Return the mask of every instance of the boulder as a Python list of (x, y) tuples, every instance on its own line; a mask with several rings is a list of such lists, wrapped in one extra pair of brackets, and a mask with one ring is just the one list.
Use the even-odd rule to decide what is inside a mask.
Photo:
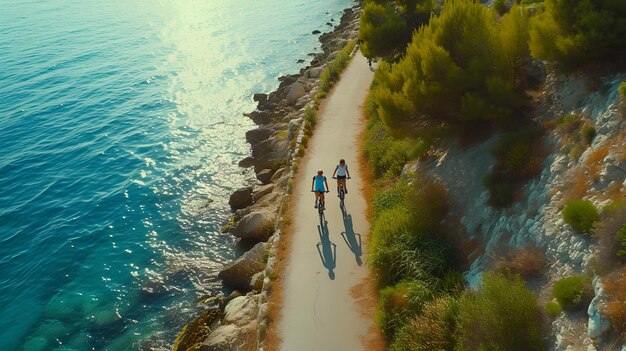
[(274, 230), (274, 215), (267, 211), (259, 211), (250, 213), (242, 217), (240, 221), (236, 223), (234, 227), (231, 229), (231, 233), (238, 238), (247, 239), (252, 239), (258, 241), (263, 241), (267, 240)]
[(272, 130), (267, 128), (256, 128), (258, 129), (253, 129), (246, 132), (245, 136), (248, 143), (253, 144), (258, 143), (265, 140), (270, 137), (271, 133), (272, 135)]
[(316, 67), (309, 69), (307, 72), (307, 77), (310, 78), (319, 78), (322, 72), (323, 72), (323, 68), (321, 67)]
[(256, 189), (253, 194), (253, 199), (254, 197), (255, 201), (268, 194), (272, 192), (274, 188), (274, 184), (267, 184)]
[(245, 291), (249, 290), (250, 283), (252, 278), (255, 274), (264, 270), (265, 266), (264, 262), (265, 252), (264, 243), (258, 243), (249, 251), (233, 262), (229, 264), (219, 272), (218, 277), (223, 280), (225, 284)]
[(317, 34), (321, 34), (321, 31), (317, 30), (313, 30), (312, 33), (312, 34), (316, 35)]
[(258, 301), (257, 296), (253, 295), (246, 295), (234, 299), (227, 304), (224, 311), (225, 314), (222, 323), (225, 324), (232, 324), (241, 327), (243, 327), (257, 321)]
[(253, 275), (253, 277), (251, 278), (249, 286), (250, 290), (257, 291), (261, 291), (263, 287), (265, 275), (263, 270)]
[(298, 131), (303, 119), (302, 117), (299, 118), (290, 120), (289, 122), (288, 129), (288, 139), (291, 140), (296, 136), (297, 131)]
[(221, 310), (217, 308), (212, 308), (205, 311), (195, 318), (184, 327), (179, 335), (175, 344), (172, 349), (174, 351), (181, 351), (190, 349), (202, 342), (205, 337), (207, 337), (216, 323), (222, 316)]
[(274, 182), (280, 178), (284, 173), (287, 169), (287, 167), (281, 167), (272, 175), (271, 180), (273, 182)]
[(258, 102), (263, 102), (267, 101), (268, 95), (264, 93), (255, 93), (253, 96), (253, 101)]
[(288, 87), (286, 91), (287, 91), (286, 99), (287, 103), (291, 105), (295, 104), (298, 99), (306, 94), (305, 88), (299, 83), (298, 84), (297, 82), (292, 84)]
[(273, 171), (270, 169), (262, 169), (257, 175), (256, 173), (256, 177), (261, 183), (265, 184), (268, 184), (270, 181), (273, 174)]
[(244, 208), (249, 206), (253, 204), (252, 187), (244, 187), (234, 192), (230, 197), (229, 204), (233, 210)]
[(267, 111), (253, 111), (253, 112), (245, 114), (244, 115), (248, 117), (255, 123), (259, 125), (269, 124), (271, 121), (271, 114)]
[[(287, 155), (289, 145), (289, 141), (285, 138), (270, 138), (266, 140), (256, 144), (252, 145), (251, 149), (252, 153), (252, 157), (258, 160), (277, 160), (285, 158)], [(262, 168), (258, 170), (260, 171)]]
[(232, 351), (239, 350), (244, 351), (257, 349), (257, 332), (258, 326), (257, 319), (258, 309), (257, 296), (244, 296), (233, 299), (225, 308), (226, 315), (220, 326), (213, 331), (200, 347), (199, 350), (206, 351)]
[(255, 159), (249, 156), (239, 161), (238, 166), (241, 167), (246, 168), (251, 167), (255, 165)]
[(237, 346), (240, 342), (239, 328), (234, 325), (221, 325), (213, 331), (201, 345), (199, 350), (204, 351), (226, 351), (235, 350)]

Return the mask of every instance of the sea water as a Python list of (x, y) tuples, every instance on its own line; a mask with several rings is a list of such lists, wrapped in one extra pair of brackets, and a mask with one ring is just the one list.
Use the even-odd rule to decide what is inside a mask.
[(253, 92), (269, 92), (278, 86), (277, 76), (297, 72), (320, 46), (312, 30), (329, 31), (352, 0), (308, 1), (178, 0), (90, 1), (80, 0), (0, 1), (0, 350), (137, 350), (171, 346), (178, 330), (196, 313), (195, 302), (201, 296), (219, 293), (222, 288), (215, 276), (221, 267), (239, 254), (232, 236), (219, 233), (230, 214), (227, 203), (230, 192), (255, 181), (251, 171), (236, 166), (250, 151), (243, 134), (255, 126), (241, 114), (254, 109)]

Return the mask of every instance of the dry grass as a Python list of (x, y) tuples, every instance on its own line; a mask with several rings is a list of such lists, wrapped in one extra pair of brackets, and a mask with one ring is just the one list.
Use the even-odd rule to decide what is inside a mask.
[[(283, 279), (286, 269), (292, 244), (293, 225), (291, 218), (293, 218), (293, 204), (295, 197), (287, 197), (287, 210), (283, 215), (284, 220), (281, 225), (281, 236), (276, 245), (276, 263), (274, 269), (274, 278), (270, 282), (270, 293), (268, 299), (268, 317), (270, 322), (268, 326), (264, 343), (265, 350), (272, 351), (279, 350), (282, 341), (280, 337), (280, 331), (278, 327), (278, 322), (280, 318), (284, 292), (283, 285)], [(297, 178), (296, 173), (293, 178)]]
[[(359, 176), (363, 179), (359, 191), (365, 199), (367, 205), (366, 214), (367, 221), (371, 224), (372, 216), (372, 204), (373, 186), (373, 172), (364, 152), (366, 139), (366, 128), (363, 128), (361, 132), (357, 138), (358, 142), (358, 164)], [(379, 286), (377, 286), (375, 277), (370, 269), (370, 273), (366, 279), (351, 289), (351, 295), (358, 300), (362, 315), (367, 316), (371, 321), (375, 318), (374, 314), (379, 303), (378, 294)], [(363, 340), (363, 345), (365, 350), (380, 351), (386, 350), (386, 346), (382, 332), (375, 322), (373, 323), (367, 335)], [(371, 239), (370, 231), (363, 237), (363, 244), (364, 262), (367, 262), (367, 258), (368, 250)], [(361, 123), (366, 123), (365, 118), (363, 118)], [(365, 111), (360, 115), (365, 116)]]
[(608, 297), (607, 301), (601, 308), (601, 312), (608, 317), (615, 332), (621, 337), (626, 336), (626, 266), (616, 271), (605, 277), (602, 281), (606, 293)]
[(605, 213), (600, 223), (594, 231), (594, 235), (599, 239), (598, 246), (599, 251), (596, 258), (600, 271), (607, 271), (613, 269), (626, 263), (626, 257), (621, 257), (617, 255), (618, 250), (622, 249), (617, 233), (619, 229), (623, 226), (626, 219), (626, 205), (625, 204), (609, 213)]
[(546, 260), (543, 251), (537, 247), (530, 246), (514, 250), (501, 257), (496, 261), (494, 269), (495, 272), (502, 273), (510, 275), (515, 274), (519, 274), (522, 278), (527, 279), (539, 276), (544, 273), (546, 265)]
[(571, 171), (572, 177), (567, 180), (564, 186), (564, 193), (563, 200), (566, 201), (578, 199), (582, 198), (587, 192), (589, 188), (589, 182), (585, 174), (585, 169), (578, 167)]
[[(611, 152), (615, 154), (620, 160), (625, 161), (626, 161), (626, 129), (623, 129), (613, 140), (612, 145)], [(626, 105), (626, 103), (623, 104)]]
[(610, 145), (605, 144), (598, 147), (589, 155), (585, 161), (589, 173), (589, 177), (595, 182), (599, 179), (599, 172), (603, 165), (603, 160), (609, 153)]

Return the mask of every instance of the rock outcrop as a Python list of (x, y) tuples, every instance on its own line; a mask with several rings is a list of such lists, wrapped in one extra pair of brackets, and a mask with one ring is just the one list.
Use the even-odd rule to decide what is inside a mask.
[(242, 239), (251, 239), (257, 241), (266, 241), (273, 232), (274, 230), (274, 226), (275, 214), (267, 211), (259, 211), (250, 213), (242, 217), (231, 230), (231, 233), (235, 236)]
[(257, 320), (258, 304), (258, 296), (252, 295), (236, 297), (225, 306), (225, 315), (219, 327), (214, 330), (202, 344), (199, 349), (203, 351), (218, 351), (233, 350), (248, 351), (257, 350), (257, 332), (258, 324)]
[(262, 271), (265, 267), (265, 257), (266, 253), (264, 243), (259, 242), (249, 251), (235, 261), (231, 263), (221, 270), (218, 276), (227, 285), (243, 291), (249, 290), (251, 280), (254, 275)]
[(246, 187), (240, 189), (233, 193), (230, 197), (229, 204), (233, 210), (244, 208), (249, 206), (253, 204), (252, 187)]

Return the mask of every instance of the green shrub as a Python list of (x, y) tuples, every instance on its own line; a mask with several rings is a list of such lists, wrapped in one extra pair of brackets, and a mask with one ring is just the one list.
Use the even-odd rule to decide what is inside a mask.
[(554, 318), (558, 316), (562, 313), (562, 309), (560, 304), (558, 302), (554, 301), (549, 301), (546, 305), (546, 311), (548, 315)]
[(595, 270), (607, 272), (626, 263), (626, 229), (623, 228), (626, 226), (626, 202), (622, 201), (616, 201), (604, 207), (602, 213), (601, 220), (594, 228), (593, 235), (598, 238), (598, 252), (595, 256)]
[(581, 134), (584, 142), (588, 145), (590, 145), (593, 141), (593, 140), (596, 135), (596, 129), (592, 126), (586, 126), (581, 130)]
[(356, 40), (352, 40), (347, 44), (333, 60), (327, 66), (323, 71), (320, 76), (320, 93), (326, 94), (339, 78), (340, 74), (347, 66), (350, 61), (351, 56), (350, 55), (356, 44)]
[(425, 303), (431, 301), (434, 297), (433, 293), (426, 283), (414, 281), (403, 281), (393, 286), (386, 287), (380, 291), (380, 307), (377, 316), (377, 321), (386, 336), (391, 339), (398, 330), (411, 318), (420, 313)]
[(404, 181), (398, 180), (386, 188), (378, 189), (374, 193), (372, 198), (373, 212), (376, 216), (384, 211), (405, 203), (406, 199), (406, 195), (412, 187)]
[(413, 235), (412, 228), (412, 219), (406, 207), (396, 206), (396, 207), (383, 211), (377, 215), (372, 224), (372, 242), (370, 246), (370, 262), (382, 286), (393, 284), (403, 279), (411, 278), (414, 279), (425, 279), (428, 277), (425, 266), (424, 259), (415, 248), (408, 245), (409, 238)]
[(576, 230), (588, 234), (590, 234), (596, 222), (599, 221), (600, 217), (596, 208), (593, 203), (587, 200), (573, 200), (566, 202), (563, 212), (563, 218), (566, 223)]
[(590, 278), (587, 276), (580, 275), (562, 279), (556, 282), (553, 287), (552, 292), (561, 307), (566, 310), (574, 310), (580, 308), (585, 308), (591, 300), (593, 296), (593, 291)]
[(419, 145), (413, 146), (409, 139), (403, 139), (397, 140), (390, 134), (380, 119), (373, 117), (370, 121), (366, 133), (366, 147), (365, 152), (368, 159), (373, 168), (376, 175), (380, 176), (385, 174), (396, 175), (400, 174), (404, 166), (409, 159), (410, 155)]
[(622, 247), (622, 249), (618, 250), (617, 254), (620, 256), (626, 256), (626, 223), (617, 231), (617, 235), (620, 241), (620, 243)]
[(498, 208), (502, 208), (510, 206), (512, 204), (514, 197), (514, 193), (513, 186), (509, 180), (503, 179), (498, 179), (492, 174), (487, 174), (483, 179), (483, 185), (489, 190), (490, 196), (488, 202), (490, 206)]
[(414, 192), (406, 193), (409, 197), (409, 205), (416, 222), (415, 225), (415, 230), (421, 233), (436, 234), (441, 232), (441, 223), (448, 213), (449, 207), (449, 203), (447, 190), (440, 184), (426, 179), (420, 179), (419, 185), (413, 187)]
[(448, 207), (447, 192), (438, 184), (425, 180), (416, 182), (412, 185), (408, 185), (401, 179), (382, 190), (378, 190), (373, 197), (374, 213), (372, 224), (372, 243), (370, 247), (370, 262), (379, 279), (381, 285), (390, 285), (404, 279), (413, 279), (432, 280), (434, 275), (442, 277), (451, 265), (450, 258), (454, 257), (449, 246), (438, 237), (442, 230), (440, 222), (447, 215)]
[(622, 84), (621, 82), (618, 88), (618, 91), (622, 98), (626, 98), (626, 82), (622, 82)]
[(441, 14), (431, 18), (428, 24), (415, 32), (403, 58), (396, 63), (380, 65), (376, 73), (373, 89), (379, 116), (389, 128), (401, 132), (416, 124), (437, 124), (441, 122), (452, 123), (469, 128), (476, 128), (476, 121), (488, 122), (502, 122), (512, 117), (514, 111), (522, 105), (523, 101), (516, 89), (522, 71), (521, 66), (528, 56), (526, 41), (527, 16), (519, 15), (526, 10), (510, 11), (499, 22), (494, 13), (479, 3), (471, 0), (451, 0), (445, 2)]
[(497, 14), (503, 15), (507, 10), (507, 1), (505, 0), (496, 0), (493, 5), (495, 10), (499, 13)]
[(457, 350), (496, 350), (519, 351), (543, 350), (543, 344), (541, 326), (541, 314), (535, 295), (525, 287), (524, 281), (518, 277), (509, 277), (488, 273), (484, 275), (481, 289), (475, 293), (466, 293), (460, 298), (456, 332)]
[(436, 300), (426, 303), (423, 308), (423, 312), (408, 322), (405, 326), (401, 328), (390, 347), (390, 351), (419, 351), (450, 350), (454, 350), (454, 333), (455, 321), (458, 309), (458, 302), (455, 298), (449, 297), (443, 297)]
[(371, 1), (366, 2), (360, 20), (360, 27), (359, 38), (363, 40), (360, 49), (364, 56), (369, 58), (386, 56), (390, 54), (395, 50), (405, 46), (410, 32), (405, 21), (400, 15), (395, 12), (394, 7), (390, 4), (382, 5)]
[(521, 183), (537, 175), (542, 169), (541, 165), (542, 161), (541, 142), (542, 131), (536, 125), (530, 125), (514, 132), (504, 133), (498, 142), (491, 151), (496, 159), (492, 172), (483, 179), (483, 184), (490, 192), (489, 205), (500, 208), (509, 206), (513, 202), (515, 187)]
[(573, 67), (601, 58), (619, 56), (626, 45), (626, 8), (622, 1), (608, 0), (596, 0), (592, 1), (578, 0), (565, 1), (561, 0), (545, 0), (545, 11), (532, 19), (530, 34), (530, 47), (534, 57), (544, 60), (555, 61)]

